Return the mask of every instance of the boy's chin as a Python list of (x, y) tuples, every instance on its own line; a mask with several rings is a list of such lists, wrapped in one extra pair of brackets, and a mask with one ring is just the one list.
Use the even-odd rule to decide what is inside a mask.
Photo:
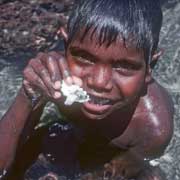
[(121, 101), (117, 102), (113, 104), (99, 105), (87, 102), (82, 104), (81, 109), (81, 110), (85, 116), (86, 118), (94, 120), (100, 120), (104, 119), (108, 117), (115, 111), (121, 111), (121, 109), (124, 109), (122, 108), (126, 106), (130, 103), (127, 101)]
[(105, 112), (101, 113), (97, 113), (89, 111), (88, 111), (83, 105), (81, 109), (83, 113), (87, 119), (96, 120), (102, 120), (106, 118), (111, 112), (112, 111), (108, 110)]
[(88, 112), (83, 109), (82, 110), (82, 111), (86, 118), (87, 116), (88, 119), (95, 120), (102, 120), (106, 118), (108, 116), (106, 114), (100, 115), (96, 115)]

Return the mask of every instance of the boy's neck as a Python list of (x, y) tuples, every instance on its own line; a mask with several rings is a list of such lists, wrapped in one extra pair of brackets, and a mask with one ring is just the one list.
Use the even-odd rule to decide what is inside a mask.
[(135, 102), (131, 104), (132, 105), (127, 107), (127, 106), (115, 111), (110, 115), (103, 119), (99, 120), (91, 120), (84, 117), (82, 119), (82, 116), (78, 122), (77, 121), (77, 126), (81, 126), (79, 127), (87, 130), (85, 131), (91, 134), (98, 134), (105, 137), (110, 140), (121, 135), (127, 127), (130, 122), (132, 119), (137, 106), (139, 100), (136, 100)]

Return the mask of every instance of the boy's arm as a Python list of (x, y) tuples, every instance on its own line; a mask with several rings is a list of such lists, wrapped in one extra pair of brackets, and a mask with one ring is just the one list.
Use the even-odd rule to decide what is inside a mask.
[[(61, 80), (64, 79), (67, 83), (72, 84), (72, 83), (77, 84), (77, 81), (75, 81), (73, 76), (70, 76), (70, 74), (67, 62), (64, 56), (59, 53), (52, 52), (47, 54), (45, 53), (39, 53), (35, 58), (30, 60), (28, 64), (24, 70), (24, 76), (23, 87), (19, 92), (13, 104), (9, 109), (0, 122), (0, 169), (9, 169), (12, 165), (17, 151), (17, 147), (22, 144), (22, 139), (27, 137), (31, 132), (40, 117), (46, 101), (52, 101), (55, 103), (59, 103), (61, 100), (61, 94), (60, 90), (61, 84)], [(31, 98), (36, 97), (36, 95), (40, 95), (40, 100), (36, 106), (32, 108)], [(1, 174), (3, 175), (6, 173), (2, 172), (0, 175), (1, 179)]]
[(156, 178), (158, 180), (165, 179), (163, 175), (161, 175), (160, 171), (157, 171), (158, 167), (151, 167), (149, 163), (150, 160), (160, 157), (164, 152), (172, 137), (173, 133), (173, 108), (172, 104), (165, 100), (169, 96), (163, 96), (163, 99), (159, 94), (159, 98), (157, 102), (157, 106), (153, 109), (151, 111), (147, 109), (143, 111), (142, 110), (136, 113), (130, 124), (124, 133), (124, 134), (117, 138), (112, 141), (111, 144), (119, 148), (123, 147), (127, 148), (122, 155), (117, 159), (116, 163), (118, 162), (121, 168), (122, 172), (130, 176), (134, 175), (138, 175), (138, 180), (144, 179), (147, 180), (152, 180)]
[(38, 122), (43, 110), (45, 104), (38, 104), (34, 110), (29, 99), (24, 92), (23, 88), (21, 88), (18, 94), (13, 103), (9, 109), (0, 121), (0, 168), (3, 174), (11, 168), (13, 162), (16, 155), (17, 149), (17, 148), (23, 144), (23, 142), (32, 131), (37, 122)]
[(135, 120), (127, 130), (123, 135), (110, 143), (114, 146), (121, 148), (121, 145), (126, 148), (119, 157), (115, 158), (111, 163), (115, 164), (117, 171), (123, 173), (121, 174), (127, 177), (137, 177), (138, 180), (155, 180), (155, 176), (157, 180), (165, 180), (163, 173), (156, 167), (152, 167), (149, 162), (154, 159), (160, 157), (164, 152), (171, 139), (173, 130), (173, 125), (172, 119), (168, 121), (168, 115), (167, 119), (163, 119), (162, 124), (160, 122), (159, 126), (154, 127), (153, 123), (147, 121), (147, 124), (143, 123), (140, 119)]
[(111, 159), (110, 163), (105, 164), (105, 168), (104, 173), (105, 177), (107, 175), (113, 178), (118, 177), (122, 177), (126, 179), (141, 180), (166, 180), (166, 177), (163, 171), (157, 166), (151, 166), (149, 162), (149, 160), (144, 159), (143, 153), (142, 155), (141, 152), (136, 151), (136, 149), (131, 148), (127, 150), (126, 150), (112, 160)]

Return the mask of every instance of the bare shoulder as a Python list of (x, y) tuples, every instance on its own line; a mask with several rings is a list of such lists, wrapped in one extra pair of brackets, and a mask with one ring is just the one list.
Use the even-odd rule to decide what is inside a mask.
[(133, 118), (138, 119), (136, 118), (141, 119), (142, 123), (146, 123), (147, 122), (153, 125), (154, 127), (159, 128), (163, 126), (168, 126), (168, 127), (173, 123), (174, 107), (172, 99), (170, 95), (165, 88), (164, 88), (159, 84), (155, 81), (154, 81), (150, 84), (149, 84), (146, 95), (142, 97), (141, 98), (138, 104)]
[(166, 89), (159, 84), (154, 80), (149, 84), (146, 95), (141, 98), (136, 110), (135, 115), (136, 115), (141, 112), (147, 111), (148, 112), (153, 112), (162, 117), (163, 114), (161, 113), (164, 112), (171, 120), (174, 113), (174, 107), (171, 96), (170, 95)]
[(174, 112), (173, 103), (171, 98), (168, 92), (161, 86), (157, 82), (153, 81), (149, 86), (147, 90), (147, 94), (141, 98), (133, 117), (128, 127), (124, 133), (113, 142), (117, 143), (122, 144), (129, 147), (136, 147), (142, 150), (147, 156), (154, 157), (158, 156), (162, 154), (169, 143), (171, 139), (173, 132), (173, 116)]

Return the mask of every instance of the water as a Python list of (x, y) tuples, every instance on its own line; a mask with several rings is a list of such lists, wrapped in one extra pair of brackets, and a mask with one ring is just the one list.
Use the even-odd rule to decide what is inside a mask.
[(174, 121), (175, 124), (174, 135), (163, 157), (161, 157), (159, 161), (163, 170), (167, 173), (168, 180), (180, 180), (180, 163), (179, 165), (180, 157), (180, 120), (179, 122), (180, 116), (180, 60), (180, 45), (179, 41), (180, 37), (180, 1), (172, 8), (167, 8), (164, 12), (164, 21), (161, 33), (160, 44), (160, 48), (164, 48), (164, 53), (163, 57), (159, 61), (157, 67), (155, 68), (154, 75), (158, 82), (167, 89), (172, 96), (175, 108), (175, 112)]
[[(175, 114), (174, 118), (175, 126), (174, 135), (164, 155), (154, 163), (160, 163), (161, 167), (166, 173), (169, 180), (179, 180), (180, 178), (180, 125), (180, 77), (180, 45), (179, 41), (180, 37), (180, 1), (172, 6), (168, 6), (164, 11), (164, 20), (163, 27), (161, 33), (160, 43), (160, 47), (165, 50), (163, 57), (159, 61), (154, 71), (154, 76), (159, 83), (167, 89), (172, 96), (174, 102), (175, 110)], [(29, 58), (21, 55), (15, 59), (4, 58), (0, 58), (0, 116), (1, 118), (10, 105), (15, 97), (18, 90), (21, 85), (22, 79), (22, 71), (26, 64)]]
[(5, 59), (0, 58), (0, 118), (8, 108), (12, 102), (16, 95), (19, 88), (20, 88), (22, 81), (22, 70), (24, 67), (26, 63), (25, 64), (25, 59), (19, 57), (17, 60)]

